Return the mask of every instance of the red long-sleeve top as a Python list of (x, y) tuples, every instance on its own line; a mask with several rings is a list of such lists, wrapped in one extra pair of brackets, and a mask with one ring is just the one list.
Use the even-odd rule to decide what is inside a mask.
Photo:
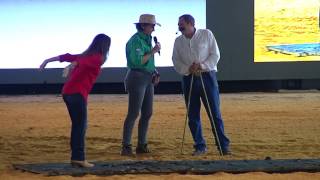
[(68, 79), (65, 83), (62, 90), (62, 94), (66, 95), (71, 94), (80, 93), (84, 98), (87, 102), (88, 97), (88, 93), (89, 94), (99, 74), (100, 74), (102, 62), (102, 56), (101, 54), (83, 55), (72, 55), (68, 53), (59, 56), (60, 60), (60, 62), (72, 62), (76, 61), (78, 63), (77, 64), (72, 71), (71, 71)]

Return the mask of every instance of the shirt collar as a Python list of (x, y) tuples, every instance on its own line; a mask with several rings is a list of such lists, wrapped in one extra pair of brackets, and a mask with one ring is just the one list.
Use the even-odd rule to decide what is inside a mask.
[(138, 32), (139, 37), (143, 39), (148, 42), (149, 40), (150, 42), (152, 38), (151, 35), (148, 35), (142, 32)]
[(198, 31), (199, 30), (195, 28), (195, 32), (192, 37), (191, 39), (188, 38), (184, 35), (183, 34), (184, 39), (189, 40), (190, 40), (194, 38), (196, 35)]

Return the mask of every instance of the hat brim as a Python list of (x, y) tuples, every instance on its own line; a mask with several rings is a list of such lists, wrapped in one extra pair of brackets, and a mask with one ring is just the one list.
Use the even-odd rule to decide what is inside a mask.
[[(161, 24), (159, 23), (155, 23), (155, 25), (157, 25), (161, 27)], [(133, 23), (136, 24), (144, 24), (142, 23), (136, 22), (138, 23)], [(151, 24), (149, 23), (144, 23), (147, 24)]]

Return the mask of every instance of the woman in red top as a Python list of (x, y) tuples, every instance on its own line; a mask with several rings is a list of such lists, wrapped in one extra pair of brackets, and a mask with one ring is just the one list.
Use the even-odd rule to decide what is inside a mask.
[(100, 72), (101, 65), (106, 61), (106, 57), (109, 51), (111, 41), (110, 37), (104, 34), (98, 34), (93, 40), (93, 41), (86, 51), (81, 54), (76, 55), (66, 54), (50, 58), (44, 61), (40, 66), (40, 70), (44, 69), (47, 63), (55, 61), (66, 62), (71, 62), (73, 67), (66, 82), (63, 87), (62, 93), (64, 101), (66, 105), (72, 122), (71, 137), (70, 143), (71, 147), (71, 162), (72, 166), (81, 167), (93, 167), (94, 164), (87, 162), (85, 158), (85, 137), (87, 125), (87, 100), (89, 92), (90, 92), (95, 81)]

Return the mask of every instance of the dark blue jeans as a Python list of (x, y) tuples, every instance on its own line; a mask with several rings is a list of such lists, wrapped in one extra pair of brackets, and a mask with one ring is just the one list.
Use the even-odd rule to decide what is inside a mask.
[(130, 145), (131, 143), (132, 131), (136, 120), (140, 113), (140, 118), (138, 126), (138, 144), (147, 144), (147, 133), (150, 119), (152, 115), (153, 109), (153, 103), (154, 87), (152, 83), (152, 74), (148, 72), (141, 70), (130, 70), (127, 75), (125, 82), (126, 90), (129, 93), (128, 111), (126, 118), (124, 122), (123, 131), (123, 136), (122, 145)]
[(71, 135), (70, 145), (71, 147), (71, 160), (74, 160), (81, 161), (85, 160), (85, 139), (87, 124), (87, 104), (84, 98), (81, 94), (72, 94), (70, 95), (63, 95), (63, 98), (66, 105), (72, 122)]
[[(192, 91), (190, 99), (190, 104), (188, 116), (190, 121), (188, 122), (195, 144), (194, 146), (196, 150), (201, 150), (206, 148), (206, 143), (203, 137), (202, 132), (200, 113), (201, 102), (200, 99), (201, 99), (207, 111), (208, 117), (210, 117), (209, 112), (209, 108), (211, 109), (213, 122), (215, 126), (217, 131), (218, 137), (215, 137), (216, 143), (217, 145), (217, 138), (219, 138), (220, 144), (223, 152), (224, 151), (228, 150), (229, 146), (229, 140), (226, 136), (224, 132), (224, 126), (220, 110), (220, 105), (219, 90), (215, 71), (206, 72), (202, 73), (202, 76), (207, 96), (209, 103), (209, 107), (207, 104), (201, 81), (200, 76), (194, 76), (193, 83)], [(184, 76), (182, 82), (184, 94), (186, 105), (187, 105), (189, 100), (188, 97), (190, 88), (190, 84), (192, 75)], [(213, 131), (213, 125), (211, 122), (212, 129)]]

